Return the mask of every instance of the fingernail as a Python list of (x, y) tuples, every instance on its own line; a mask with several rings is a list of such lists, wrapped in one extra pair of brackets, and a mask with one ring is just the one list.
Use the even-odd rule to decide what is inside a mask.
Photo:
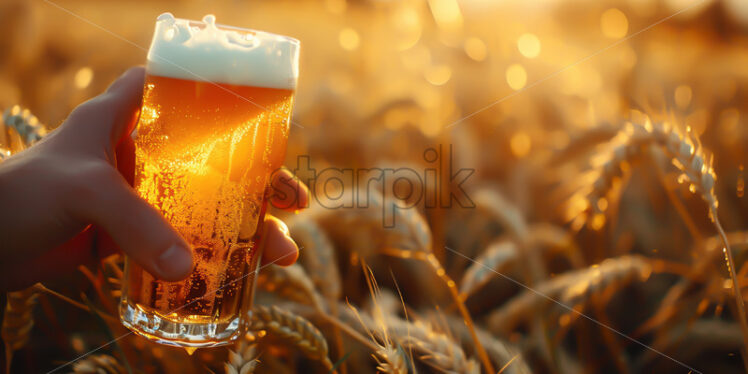
[(290, 231), (286, 223), (282, 221), (279, 220), (278, 222), (280, 231), (285, 236), (289, 238), (291, 238), (290, 233)]
[(179, 244), (173, 245), (159, 256), (157, 261), (157, 265), (163, 276), (170, 279), (181, 279), (187, 276), (192, 270), (193, 264), (191, 251)]

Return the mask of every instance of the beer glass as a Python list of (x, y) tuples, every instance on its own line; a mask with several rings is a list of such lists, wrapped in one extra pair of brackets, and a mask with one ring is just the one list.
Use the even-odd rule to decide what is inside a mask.
[(186, 347), (206, 347), (227, 344), (241, 335), (241, 322), (252, 301), (253, 286), (259, 263), (258, 242), (265, 210), (270, 174), (281, 165), (284, 157), (297, 78), (299, 42), (292, 38), (259, 31), (216, 25), (213, 15), (206, 16), (201, 22), (175, 18), (167, 12), (158, 18), (147, 59), (145, 87), (142, 108), (134, 137), (136, 148), (135, 188), (140, 196), (156, 207), (193, 248), (195, 268), (185, 281), (168, 282), (157, 279), (131, 260), (126, 259), (120, 311), (121, 322), (136, 333), (161, 343)]

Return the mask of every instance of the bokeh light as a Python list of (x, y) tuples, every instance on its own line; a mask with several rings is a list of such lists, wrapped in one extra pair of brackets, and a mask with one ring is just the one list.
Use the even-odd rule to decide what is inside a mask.
[(338, 39), (341, 47), (348, 51), (352, 51), (356, 50), (359, 46), (360, 41), (360, 37), (357, 31), (351, 28), (345, 28), (340, 31)]
[(531, 137), (526, 133), (521, 131), (512, 135), (510, 142), (510, 147), (514, 155), (519, 158), (523, 157), (529, 154), (531, 147)]
[(465, 53), (472, 59), (476, 61), (482, 61), (486, 59), (487, 53), (487, 48), (485, 44), (481, 39), (474, 37), (470, 37), (465, 40), (464, 47)]
[(506, 70), (506, 80), (509, 85), (512, 89), (517, 90), (521, 89), (526, 86), (527, 80), (527, 73), (523, 66), (519, 64), (511, 64)]
[(93, 70), (89, 67), (83, 67), (77, 71), (74, 77), (74, 83), (77, 88), (82, 89), (88, 87), (93, 79)]
[(628, 20), (624, 13), (620, 9), (612, 8), (605, 11), (602, 15), (600, 21), (600, 25), (603, 35), (609, 38), (621, 38), (627, 35), (628, 29)]
[(441, 64), (443, 65), (438, 65), (432, 66), (425, 70), (424, 75), (427, 81), (432, 84), (437, 86), (445, 84), (450, 79), (452, 72), (449, 66)]
[(529, 33), (525, 33), (520, 36), (517, 42), (518, 49), (522, 55), (528, 58), (535, 58), (540, 54), (541, 50), (541, 45), (540, 41), (536, 35)]

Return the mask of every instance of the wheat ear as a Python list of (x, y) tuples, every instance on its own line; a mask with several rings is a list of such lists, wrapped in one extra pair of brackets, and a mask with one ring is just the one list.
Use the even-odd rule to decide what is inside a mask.
[(105, 354), (99, 354), (97, 355), (90, 355), (83, 359), (76, 362), (73, 366), (73, 373), (78, 374), (124, 374), (128, 371), (113, 357)]
[(564, 305), (566, 309), (576, 310), (587, 303), (592, 298), (604, 292), (612, 292), (636, 280), (642, 281), (647, 280), (652, 271), (650, 264), (643, 258), (636, 256), (623, 256), (605, 260), (601, 264), (583, 269), (565, 273), (538, 285), (535, 290), (526, 290), (503, 306), (489, 315), (487, 322), (490, 331), (500, 334), (505, 334), (512, 330), (517, 324), (549, 305), (552, 300)]
[(5, 346), (6, 362), (6, 372), (10, 373), (10, 368), (14, 351), (20, 349), (26, 345), (30, 338), (30, 334), (34, 324), (33, 309), (37, 302), (37, 291), (32, 287), (20, 291), (10, 292), (7, 295), (7, 303), (5, 307), (4, 318), (2, 323), (1, 334)]
[(603, 124), (584, 131), (583, 133), (573, 138), (560, 150), (552, 153), (546, 161), (546, 165), (551, 169), (556, 168), (560, 165), (583, 154), (592, 150), (600, 144), (608, 141), (618, 133), (619, 129), (615, 126)]
[(255, 345), (247, 342), (246, 340), (242, 339), (236, 346), (236, 351), (229, 349), (228, 352), (228, 361), (224, 363), (224, 369), (226, 374), (248, 374), (254, 372), (259, 362), (256, 354)]
[(341, 280), (334, 249), (332, 242), (322, 229), (315, 221), (304, 219), (294, 219), (289, 222), (289, 230), (295, 242), (304, 248), (300, 256), (299, 261), (303, 264), (315, 286), (329, 303), (335, 303), (340, 297), (342, 290)]
[(735, 264), (727, 236), (719, 220), (718, 213), (718, 200), (714, 190), (716, 175), (713, 168), (713, 158), (706, 155), (697, 138), (689, 133), (690, 137), (683, 136), (673, 123), (666, 122), (660, 125), (652, 125), (646, 121), (644, 128), (649, 131), (660, 146), (664, 148), (671, 158), (674, 166), (682, 172), (679, 182), (690, 181), (690, 191), (699, 194), (709, 207), (710, 216), (722, 241), (725, 260), (732, 283), (734, 296), (738, 311), (738, 318), (743, 334), (744, 343), (743, 356), (744, 364), (748, 370), (748, 324), (745, 307), (735, 269)]
[[(480, 287), (487, 283), (490, 278), (516, 264), (520, 251), (515, 241), (504, 237), (493, 242), (468, 266), (460, 282), (460, 289), (463, 299), (467, 298)], [(554, 225), (541, 223), (528, 226), (527, 242), (528, 251), (538, 252), (540, 258), (545, 253), (562, 252), (575, 268), (581, 267), (583, 261), (576, 245), (567, 231)], [(550, 247), (551, 251), (543, 252), (541, 247)]]
[[(333, 317), (338, 316), (337, 301), (341, 297), (342, 290), (341, 277), (337, 262), (333, 244), (329, 238), (316, 221), (305, 219), (294, 219), (288, 225), (293, 238), (303, 249), (300, 256), (300, 261), (308, 272), (315, 287), (325, 299)], [(338, 353), (343, 351), (343, 344), (341, 332), (338, 326), (333, 326), (333, 335), (335, 347)], [(341, 366), (341, 372), (345, 373), (346, 365)]]
[(446, 286), (462, 317), (465, 324), (470, 332), (473, 343), (477, 354), (484, 366), (488, 372), (494, 372), (493, 366), (487, 353), (477, 335), (476, 329), (469, 312), (464, 303), (455, 282), (451, 278), (433, 253), (420, 251), (416, 252), (393, 249), (384, 251), (385, 254), (402, 258), (409, 258), (423, 260), (430, 265), (436, 274)]
[(297, 264), (285, 267), (273, 265), (267, 267), (260, 272), (258, 278), (258, 286), (266, 291), (274, 293), (281, 297), (304, 304), (310, 305), (321, 310), (326, 309), (319, 294), (315, 288), (313, 283), (303, 268)]
[[(496, 337), (487, 331), (477, 327), (477, 334), (482, 343), (489, 355), (498, 366), (503, 366), (503, 371), (499, 372), (510, 374), (528, 374), (533, 372), (524, 359), (518, 348)], [(449, 329), (455, 336), (455, 340), (460, 341), (468, 341), (471, 337), (463, 322), (459, 319), (452, 316), (445, 316), (447, 325)]]
[(548, 223), (537, 223), (529, 226), (529, 242), (531, 248), (543, 247), (547, 247), (552, 251), (549, 253), (562, 253), (570, 262), (573, 267), (580, 268), (584, 266), (584, 260), (571, 232), (564, 228)]
[(514, 242), (506, 240), (502, 240), (491, 243), (475, 260), (466, 270), (460, 282), (460, 289), (463, 299), (487, 282), (496, 272), (502, 272), (508, 267), (514, 264), (517, 258), (518, 249)]
[[(629, 160), (638, 155), (645, 146), (657, 146), (664, 150), (673, 165), (682, 173), (677, 180), (681, 183), (688, 182), (690, 191), (699, 194), (708, 205), (709, 215), (722, 241), (725, 260), (732, 283), (739, 321), (744, 337), (744, 364), (748, 372), (748, 322), (735, 268), (735, 264), (727, 237), (718, 217), (718, 200), (714, 190), (716, 175), (713, 168), (713, 157), (708, 157), (697, 139), (688, 129), (684, 135), (677, 126), (674, 117), (669, 121), (653, 124), (647, 116), (641, 124), (628, 123), (629, 134), (623, 134), (624, 143), (615, 148), (612, 156), (604, 165), (589, 197), (587, 206), (594, 211), (593, 228), (600, 228), (604, 222), (604, 216), (596, 209), (601, 209), (607, 204), (599, 204), (604, 201), (602, 197), (608, 191), (611, 181), (622, 175)], [(578, 219), (574, 225), (580, 227)]]
[[(432, 252), (432, 241), (430, 229), (426, 221), (415, 208), (409, 208), (396, 199), (385, 199), (381, 193), (361, 189), (345, 193), (339, 201), (352, 201), (360, 203), (359, 198), (365, 195), (367, 206), (350, 209), (324, 209), (329, 204), (322, 202), (320, 206), (310, 209), (308, 214), (320, 223), (329, 232), (339, 232), (343, 228), (355, 227), (359, 230), (368, 230), (367, 235), (359, 236), (351, 233), (349, 228), (342, 236), (357, 238), (356, 243), (351, 243), (350, 247), (361, 251), (362, 258), (377, 252), (388, 255), (403, 258), (412, 258), (426, 261), (447, 287), (465, 322), (471, 330), (475, 330), (472, 319), (461, 298), (455, 283)], [(494, 372), (493, 365), (477, 337), (474, 333), (472, 339), (478, 356), (488, 372)], [(393, 227), (384, 227), (383, 212), (393, 212)], [(366, 244), (362, 241), (361, 237), (366, 238)]]
[(328, 345), (323, 335), (314, 325), (304, 318), (289, 311), (283, 310), (275, 306), (270, 308), (263, 306), (259, 306), (252, 309), (249, 320), (247, 324), (247, 330), (254, 332), (264, 330), (270, 335), (274, 335), (290, 342), (308, 357), (317, 360), (322, 363), (326, 369), (331, 370), (333, 365), (328, 356)]
[(408, 374), (408, 368), (405, 357), (405, 353), (402, 349), (389, 346), (384, 346), (376, 352), (375, 358), (377, 361), (377, 368), (381, 373), (392, 374)]
[(461, 347), (448, 336), (435, 330), (429, 325), (420, 321), (410, 322), (395, 318), (388, 319), (388, 332), (392, 338), (404, 347), (413, 349), (420, 353), (420, 358), (426, 362), (430, 362), (436, 367), (447, 372), (466, 373), (480, 373), (480, 368), (474, 360), (466, 358), (465, 354)]
[(575, 219), (573, 225), (577, 230), (584, 224), (590, 224), (593, 229), (600, 229), (605, 222), (603, 215), (608, 205), (608, 196), (615, 182), (620, 179), (630, 168), (631, 163), (639, 157), (647, 147), (655, 146), (663, 149), (669, 156), (673, 164), (682, 174), (679, 178), (679, 182), (690, 182), (690, 191), (699, 193), (707, 203), (714, 218), (718, 204), (717, 198), (714, 192), (715, 174), (712, 167), (712, 160), (706, 156), (697, 139), (692, 136), (686, 137), (673, 125), (667, 122), (654, 125), (648, 119), (642, 124), (627, 123), (624, 130), (611, 141), (611, 151), (598, 157), (596, 168), (591, 173), (593, 181), (589, 187), (581, 190), (573, 196), (566, 218)]
[(526, 255), (521, 257), (520, 265), (522, 269), (527, 275), (527, 282), (531, 285), (540, 280), (545, 276), (545, 267), (539, 252), (532, 249), (530, 231), (529, 227), (521, 210), (495, 189), (482, 188), (477, 190), (472, 193), (476, 208), (486, 211), (505, 228), (517, 244), (519, 252), (526, 253)]
[[(480, 373), (479, 368), (473, 360), (467, 359), (462, 347), (452, 340), (449, 336), (434, 329), (429, 325), (420, 321), (407, 321), (393, 315), (389, 315), (384, 318), (375, 319), (367, 313), (350, 308), (344, 309), (343, 317), (349, 320), (357, 319), (367, 332), (375, 336), (386, 343), (392, 341), (397, 343), (405, 349), (417, 352), (420, 360), (434, 367), (441, 372), (458, 373)], [(378, 355), (382, 358), (383, 353), (378, 351)]]
[[(415, 208), (409, 208), (401, 201), (391, 198), (385, 199), (381, 192), (362, 189), (350, 191), (346, 190), (337, 201), (354, 202), (354, 207), (342, 207), (338, 209), (328, 209), (333, 202), (322, 201), (301, 214), (299, 218), (315, 220), (326, 232), (335, 237), (348, 238), (347, 247), (354, 248), (362, 258), (376, 253), (380, 248), (397, 248), (407, 250), (415, 250), (431, 247), (431, 233), (427, 223)], [(393, 213), (393, 217), (385, 217), (385, 212)]]

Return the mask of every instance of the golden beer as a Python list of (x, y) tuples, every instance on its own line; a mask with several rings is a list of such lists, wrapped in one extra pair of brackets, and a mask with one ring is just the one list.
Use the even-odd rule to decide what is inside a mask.
[[(266, 71), (263, 77), (238, 70), (239, 80), (217, 74), (212, 65), (224, 63), (248, 69), (268, 69), (274, 66), (271, 58), (258, 53), (271, 54), (276, 58), (285, 53), (292, 63), (279, 66), (296, 67), (298, 42), (292, 39), (272, 35), (272, 43), (255, 40), (243, 56), (241, 48), (224, 53), (220, 42), (200, 53), (208, 56), (205, 65), (194, 65), (188, 74), (179, 66), (173, 69), (159, 63), (179, 63), (157, 55), (159, 32), (168, 34), (168, 25), (179, 32), (179, 20), (162, 16), (157, 27), (149, 56), (142, 109), (135, 138), (136, 152), (135, 188), (141, 197), (157, 208), (194, 249), (195, 268), (185, 281), (169, 282), (156, 279), (134, 262), (127, 260), (120, 312), (122, 322), (135, 332), (162, 343), (183, 346), (203, 347), (225, 344), (239, 335), (242, 312), (248, 310), (259, 259), (258, 242), (266, 206), (266, 191), (271, 173), (281, 166), (284, 158), (294, 94), (296, 70), (284, 72), (273, 82), (273, 71)], [(216, 26), (207, 16), (203, 23), (188, 21), (189, 33), (211, 32), (216, 35), (202, 35), (205, 42), (227, 30)], [(226, 40), (244, 35), (258, 38), (258, 32), (229, 29), (231, 33)], [(193, 70), (202, 70), (208, 79), (194, 72), (200, 78), (186, 79)], [(271, 87), (249, 85), (254, 81)], [(222, 57), (230, 61), (215, 62)], [(255, 55), (249, 53), (261, 48)]]

